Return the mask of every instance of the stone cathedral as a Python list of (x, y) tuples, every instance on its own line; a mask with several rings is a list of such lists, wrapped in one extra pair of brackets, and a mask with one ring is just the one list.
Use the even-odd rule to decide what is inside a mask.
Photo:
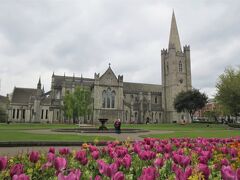
[(9, 121), (16, 122), (35, 122), (58, 123), (64, 123), (68, 122), (65, 117), (62, 108), (63, 102), (63, 98), (66, 92), (73, 92), (76, 86), (81, 86), (89, 89), (92, 97), (92, 102), (91, 106), (92, 110), (86, 117), (82, 117), (81, 123), (97, 124), (99, 118), (109, 118), (108, 123), (112, 123), (115, 119), (120, 119), (124, 123), (169, 123), (183, 121), (189, 122), (189, 115), (185, 113), (177, 113), (173, 106), (174, 99), (179, 92), (188, 90), (192, 88), (191, 81), (191, 72), (190, 47), (185, 45), (182, 49), (178, 32), (175, 16), (173, 11), (170, 31), (169, 44), (168, 48), (161, 51), (162, 85), (156, 84), (149, 84), (125, 82), (122, 75), (116, 76), (110, 65), (103, 74), (95, 73), (94, 78), (90, 78), (60, 75), (56, 75), (53, 73), (51, 81), (51, 91), (45, 92), (40, 79), (36, 88), (23, 88), (15, 87), (10, 97), (10, 105), (8, 111), (8, 115)]

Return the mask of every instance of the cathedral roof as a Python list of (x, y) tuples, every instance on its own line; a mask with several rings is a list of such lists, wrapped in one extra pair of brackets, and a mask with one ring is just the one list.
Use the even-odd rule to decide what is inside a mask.
[(62, 86), (65, 82), (65, 86), (71, 88), (73, 84), (77, 85), (81, 85), (88, 86), (93, 85), (94, 81), (94, 79), (90, 78), (77, 77), (69, 76), (63, 76), (55, 75), (53, 76), (54, 78), (54, 85), (57, 86)]
[(22, 103), (26, 104), (30, 102), (29, 101), (32, 96), (36, 96), (37, 94), (37, 89), (25, 88), (19, 88), (15, 87), (13, 92), (12, 97), (11, 103)]
[(151, 84), (136, 83), (128, 82), (124, 82), (123, 84), (123, 88), (124, 92), (134, 93), (135, 92), (162, 92), (162, 87), (161, 85)]
[(8, 99), (8, 97), (0, 95), (0, 103), (7, 103)]
[(169, 42), (169, 49), (173, 48), (174, 46), (176, 50), (177, 51), (182, 52), (181, 47), (180, 39), (179, 36), (177, 26), (176, 20), (175, 16), (174, 11), (173, 11), (171, 23), (170, 33)]

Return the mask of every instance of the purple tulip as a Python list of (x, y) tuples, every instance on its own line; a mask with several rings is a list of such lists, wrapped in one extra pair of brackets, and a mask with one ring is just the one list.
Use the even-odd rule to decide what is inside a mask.
[(60, 148), (59, 150), (59, 154), (64, 155), (68, 155), (70, 153), (70, 149), (65, 147), (64, 148)]
[(39, 156), (40, 156), (39, 152), (35, 151), (32, 151), (29, 156), (29, 160), (33, 163), (35, 163), (39, 160)]
[(112, 179), (113, 180), (125, 180), (125, 178), (123, 172), (119, 171), (116, 173), (115, 174)]
[(99, 151), (97, 149), (95, 152), (94, 150), (91, 154), (91, 155), (93, 158), (93, 159), (97, 160), (99, 157)]
[(173, 169), (174, 173), (175, 171), (176, 176), (176, 180), (187, 180), (190, 175), (191, 177), (192, 172), (192, 168), (191, 167), (187, 167), (185, 170), (185, 171), (177, 166), (176, 165)]
[(235, 148), (231, 148), (230, 151), (230, 155), (233, 157), (237, 157), (238, 153), (237, 149)]
[(102, 180), (101, 176), (97, 175), (98, 176), (95, 176), (94, 180)]
[(25, 175), (26, 174), (21, 174), (19, 175), (15, 174), (12, 178), (12, 180), (30, 180), (29, 176)]
[(100, 173), (103, 174), (104, 172), (105, 166), (107, 166), (107, 164), (102, 160), (97, 160), (98, 168)]
[(125, 168), (128, 169), (131, 167), (131, 163), (132, 159), (130, 155), (128, 154), (126, 154), (122, 160), (122, 163)]
[(198, 168), (203, 174), (205, 179), (208, 180), (210, 174), (210, 170), (208, 166), (205, 164), (200, 164), (202, 163), (198, 164)]
[(138, 180), (155, 180), (158, 176), (158, 174), (156, 168), (152, 167), (146, 167), (148, 168), (144, 168), (142, 171), (142, 173)]
[(67, 165), (67, 162), (65, 158), (61, 157), (57, 157), (56, 159), (55, 157), (54, 164), (55, 168), (57, 171), (61, 171), (65, 169)]
[(48, 162), (49, 162), (53, 163), (55, 159), (55, 155), (56, 154), (49, 152), (47, 156), (47, 158)]
[(236, 174), (233, 169), (229, 166), (223, 166), (221, 170), (221, 174), (223, 179), (226, 180), (236, 180), (237, 179)]
[(156, 158), (154, 162), (154, 165), (159, 168), (163, 168), (162, 167), (164, 164), (164, 160), (161, 158)]
[(240, 169), (239, 167), (236, 171), (237, 180), (240, 180)]
[(6, 170), (7, 164), (8, 162), (7, 157), (0, 157), (0, 171), (4, 170), (5, 168)]
[(24, 166), (21, 164), (16, 164), (12, 166), (10, 170), (10, 176), (13, 177), (14, 175), (18, 175), (23, 174), (24, 170)]
[(187, 156), (181, 156), (181, 158), (180, 165), (185, 168), (189, 165), (190, 165), (191, 161), (191, 159)]
[(229, 161), (227, 161), (229, 160), (225, 158), (221, 160), (221, 166), (226, 166), (230, 165)]
[(81, 150), (77, 152), (75, 156), (75, 160), (76, 159), (79, 161), (81, 161), (86, 158), (86, 151), (82, 150)]
[(54, 147), (50, 147), (48, 152), (51, 153), (55, 154), (55, 148)]
[(59, 173), (58, 176), (58, 180), (80, 180), (81, 175), (81, 171), (78, 169), (76, 170), (72, 170), (66, 177), (63, 173)]
[(85, 166), (88, 162), (88, 160), (89, 159), (85, 158), (81, 160), (80, 163)]

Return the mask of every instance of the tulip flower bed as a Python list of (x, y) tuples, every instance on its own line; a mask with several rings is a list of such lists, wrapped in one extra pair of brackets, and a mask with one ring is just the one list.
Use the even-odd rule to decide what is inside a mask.
[(199, 138), (193, 139), (187, 138), (163, 140), (151, 138), (146, 138), (142, 141), (138, 141), (131, 143), (127, 141), (121, 145), (119, 142), (109, 142), (106, 146), (100, 147), (93, 145), (85, 144), (76, 151), (72, 151), (68, 148), (62, 148), (57, 151), (53, 148), (49, 148), (49, 152), (45, 153), (37, 152), (33, 151), (28, 154), (19, 154), (14, 157), (0, 157), (0, 179), (26, 180), (31, 179), (45, 179), (74, 180), (82, 179), (103, 180), (125, 180), (136, 179), (140, 180), (171, 179), (185, 180), (212, 179), (240, 180), (240, 137), (236, 138), (221, 139), (215, 138), (208, 139), (204, 138)]

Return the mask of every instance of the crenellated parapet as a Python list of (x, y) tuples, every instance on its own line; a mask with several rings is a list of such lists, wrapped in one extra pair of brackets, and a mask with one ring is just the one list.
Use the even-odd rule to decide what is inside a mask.
[(184, 48), (184, 53), (186, 51), (190, 51), (190, 45), (186, 45), (182, 48)]
[(168, 52), (168, 50), (166, 49), (162, 49), (161, 51), (161, 55), (166, 55)]

